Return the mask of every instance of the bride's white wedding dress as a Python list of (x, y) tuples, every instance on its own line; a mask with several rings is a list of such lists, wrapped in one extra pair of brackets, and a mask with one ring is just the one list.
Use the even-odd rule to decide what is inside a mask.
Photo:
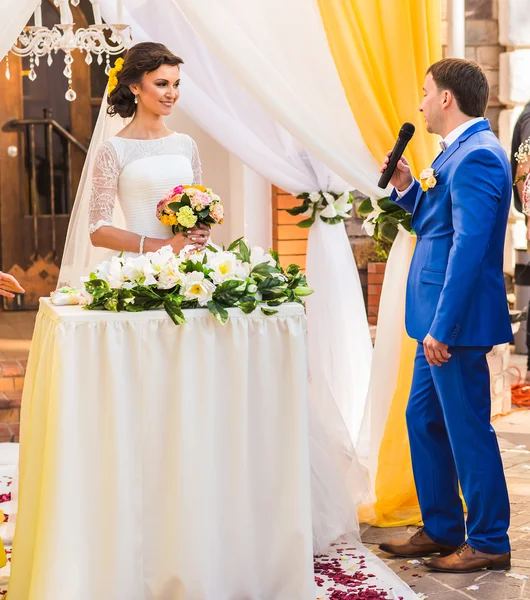
[(172, 237), (171, 228), (164, 226), (156, 217), (156, 205), (176, 185), (201, 184), (201, 165), (196, 145), (192, 138), (184, 134), (174, 133), (165, 137), (151, 140), (141, 140), (113, 137), (102, 144), (96, 156), (93, 177), (93, 183), (89, 209), (89, 232), (93, 233), (103, 226), (114, 226), (115, 222), (113, 218), (117, 199), (123, 216), (126, 230), (147, 237), (166, 239)]

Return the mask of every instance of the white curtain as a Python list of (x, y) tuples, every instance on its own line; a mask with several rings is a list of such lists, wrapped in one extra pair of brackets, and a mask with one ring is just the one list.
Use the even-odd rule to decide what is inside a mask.
[(379, 452), (392, 402), (398, 381), (400, 359), (405, 331), (404, 323), (406, 286), (410, 262), (414, 245), (414, 238), (404, 230), (400, 230), (389, 255), (381, 297), (377, 331), (366, 411), (356, 449), (359, 457), (369, 470), (373, 483), (377, 474)]
[(377, 188), (378, 166), (361, 137), (346, 97), (332, 58), (317, 5), (313, 0), (267, 0), (247, 0), (243, 3), (237, 0), (173, 0), (205, 44), (231, 72), (244, 88), (266, 109), (268, 113), (326, 165), (357, 189), (368, 195), (380, 194)]
[[(288, 131), (291, 115), (284, 115), (282, 127), (271, 113), (270, 106), (263, 106), (237, 82), (228, 68), (192, 29), (172, 0), (161, 0), (151, 4), (143, 0), (126, 0), (124, 5), (125, 21), (131, 24), (135, 42), (150, 40), (162, 42), (184, 59), (180, 105), (198, 124), (221, 144), (266, 179), (292, 194), (322, 190), (342, 191), (355, 186), (367, 193), (374, 193), (377, 168), (361, 137), (346, 100), (332, 62), (322, 64), (322, 69), (330, 69), (336, 76), (328, 78), (334, 82), (334, 96), (342, 100), (338, 109), (329, 104), (323, 117), (332, 121), (341, 113), (351, 135), (349, 150), (352, 154), (351, 178), (346, 182), (339, 177), (319, 158), (305, 149)], [(313, 378), (323, 377), (323, 385), (330, 389), (346, 424), (352, 440), (356, 441), (364, 411), (371, 363), (372, 349), (359, 276), (343, 224), (330, 227), (319, 222), (310, 233), (307, 266), (308, 279), (317, 292), (308, 300), (308, 320), (311, 374)], [(303, 54), (284, 56), (285, 61), (293, 60), (292, 70), (313, 60), (313, 52), (307, 57)], [(115, 4), (113, 0), (101, 0), (102, 13), (107, 21), (115, 19)], [(284, 110), (296, 115), (296, 106), (289, 107), (286, 100)], [(316, 34), (326, 44), (324, 32), (321, 25)], [(278, 12), (276, 17), (282, 21), (284, 13)], [(328, 144), (328, 139), (322, 139), (322, 148)], [(321, 90), (324, 99), (330, 90)], [(294, 103), (302, 103), (301, 98), (295, 98)], [(340, 292), (335, 291), (340, 280)], [(316, 108), (313, 117), (318, 120)], [(313, 25), (320, 22), (310, 19)], [(304, 12), (313, 10), (306, 6)]]
[(0, 61), (4, 58), (35, 10), (39, 0), (0, 0)]

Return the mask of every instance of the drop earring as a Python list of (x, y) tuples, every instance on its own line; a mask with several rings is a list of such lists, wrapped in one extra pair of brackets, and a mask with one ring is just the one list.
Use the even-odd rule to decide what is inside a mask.
[(139, 96), (135, 95), (135, 99), (134, 100), (135, 104), (138, 104), (138, 97)]

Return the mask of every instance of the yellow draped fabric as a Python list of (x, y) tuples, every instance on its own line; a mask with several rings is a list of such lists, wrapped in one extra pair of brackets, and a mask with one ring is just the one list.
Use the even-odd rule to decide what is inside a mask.
[[(0, 541), (0, 568), (3, 568), (7, 563), (7, 558), (3, 544), (1, 538)], [(5, 515), (1, 510), (0, 512), (0, 523), (3, 523), (5, 519)]]
[[(357, 124), (366, 143), (376, 160), (381, 161), (388, 150), (392, 148), (402, 123), (408, 121), (416, 125), (416, 133), (406, 152), (415, 175), (430, 165), (437, 152), (435, 137), (426, 132), (421, 114), (418, 110), (422, 95), (422, 86), (428, 66), (441, 58), (441, 0), (317, 0), (331, 52)], [(416, 343), (405, 335), (398, 360), (400, 365), (397, 386), (392, 402), (379, 454), (377, 475), (375, 483), (376, 500), (374, 524), (380, 526), (394, 526), (419, 523), (420, 516), (413, 478), (405, 419), (405, 410), (411, 383)]]

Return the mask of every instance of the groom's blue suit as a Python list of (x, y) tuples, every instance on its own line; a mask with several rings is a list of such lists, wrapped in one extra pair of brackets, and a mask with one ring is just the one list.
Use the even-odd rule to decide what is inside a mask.
[[(412, 224), (417, 236), (417, 243), (408, 278), (406, 308), (406, 325), (408, 334), (419, 341), (407, 416), (414, 475), (427, 535), (438, 543), (453, 546), (463, 542), (466, 534), (463, 510), (458, 488), (459, 481), (468, 507), (467, 534), (469, 544), (480, 551), (495, 554), (508, 552), (509, 503), (500, 455), (494, 431), (490, 424), (490, 382), (486, 355), (494, 345), (512, 341), (512, 336), (503, 273), (503, 249), (512, 188), (510, 165), (505, 152), (492, 132), (488, 120), (473, 124), (436, 159), (432, 166), (437, 181), (436, 186), (424, 193), (418, 182), (400, 199), (394, 190), (391, 198), (413, 215)], [(428, 333), (435, 339), (449, 345), (450, 359), (440, 367), (429, 366), (424, 355), (422, 342)]]

